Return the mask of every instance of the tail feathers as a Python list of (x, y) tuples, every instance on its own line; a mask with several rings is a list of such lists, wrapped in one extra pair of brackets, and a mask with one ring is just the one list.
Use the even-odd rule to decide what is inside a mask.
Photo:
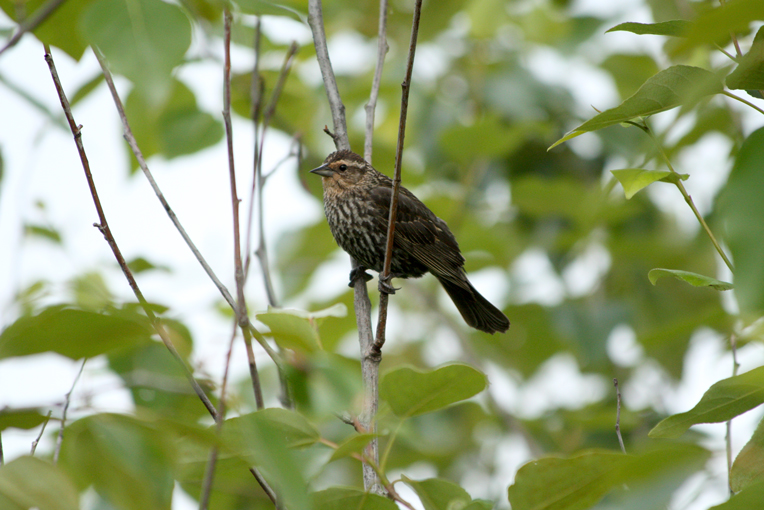
[(441, 284), (456, 306), (466, 323), (473, 328), (492, 334), (496, 332), (504, 332), (509, 328), (510, 323), (506, 316), (486, 299), (468, 282), (469, 290), (445, 279), (438, 278)]

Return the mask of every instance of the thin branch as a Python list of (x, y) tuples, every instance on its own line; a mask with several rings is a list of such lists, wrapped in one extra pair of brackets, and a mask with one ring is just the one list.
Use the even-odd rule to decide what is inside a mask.
[(23, 35), (36, 29), (40, 24), (51, 16), (66, 0), (48, 0), (46, 3), (36, 10), (34, 14), (19, 24), (16, 31), (0, 51), (0, 55), (10, 48), (16, 45), (21, 39)]
[(4, 464), (4, 454), (2, 444), (2, 431), (0, 431), (0, 466), (3, 466)]
[[(39, 434), (36, 438), (32, 443), (31, 448), (30, 455), (34, 456), (37, 447), (41, 439), (45, 429), (50, 420), (52, 413), (52, 409), (48, 411), (45, 421), (42, 426)], [(0, 465), (2, 465), (2, 462), (0, 462)]]
[(376, 338), (369, 355), (381, 356), (381, 349), (384, 344), (387, 314), (388, 293), (385, 288), (390, 278), (395, 225), (397, 213), (398, 200), (401, 178), (401, 163), (405, 134), (410, 86), (416, 49), (421, 10), (422, 0), (415, 0), (410, 43), (405, 78), (401, 85), (402, 89), (402, 94), (398, 136), (395, 160), (395, 170), (388, 222), (387, 239), (383, 271), (380, 277), (380, 296), (379, 315)]
[(175, 348), (167, 332), (159, 319), (155, 314), (141, 292), (134, 277), (125, 260), (110, 230), (99, 198), (81, 137), (81, 126), (77, 125), (73, 117), (69, 103), (58, 76), (49, 46), (45, 44), (45, 59), (49, 67), (53, 81), (75, 142), (99, 219), (99, 223), (94, 224), (100, 231), (109, 245), (133, 292), (150, 321), (153, 327), (175, 359), (182, 366), (184, 373), (200, 399), (212, 416), (216, 416), (217, 412), (199, 384), (195, 379), (191, 371)]
[(621, 403), (621, 397), (618, 380), (617, 378), (614, 378), (613, 381), (616, 393), (616, 401), (617, 407), (615, 428), (617, 436), (622, 451), (625, 455), (626, 452), (621, 432), (620, 425)]
[(365, 106), (366, 116), (366, 127), (364, 149), (364, 159), (371, 164), (372, 162), (373, 140), (373, 132), (375, 120), (375, 113), (379, 92), (385, 56), (389, 49), (386, 37), (387, 9), (387, 0), (380, 0), (380, 8), (378, 30), (378, 41), (377, 58), (375, 72), (369, 100)]
[(741, 97), (735, 95), (727, 91), (722, 91), (722, 94), (726, 96), (736, 100), (756, 110), (760, 113), (764, 114), (764, 109), (763, 109), (748, 101)]
[(236, 320), (243, 332), (252, 382), (253, 390), (258, 410), (264, 407), (261, 387), (254, 354), (251, 343), (250, 326), (244, 292), (245, 281), (241, 255), (239, 212), (239, 200), (237, 192), (235, 167), (233, 149), (233, 136), (230, 110), (231, 106), (231, 72), (230, 49), (232, 15), (230, 11), (226, 8), (224, 16), (224, 47), (225, 51), (224, 66), (224, 108), (222, 112), (226, 135), (233, 218), (234, 252), (234, 264), (237, 295), (235, 311), (236, 315)]
[[(709, 237), (713, 245), (729, 269), (734, 273), (733, 265), (724, 252), (707, 223), (696, 207), (692, 198), (687, 192), (683, 184), (682, 180), (678, 178), (675, 183), (680, 192), (688, 205)], [(646, 123), (642, 124), (634, 124), (648, 134), (655, 144), (661, 156), (669, 169), (673, 174), (677, 174), (672, 165), (668, 156), (664, 150), (661, 144), (653, 132)]]
[(259, 130), (259, 121), (261, 112), (264, 84), (259, 72), (261, 33), (261, 21), (259, 15), (255, 21), (255, 32), (253, 45), (254, 55), (254, 63), (251, 78), (250, 94), (251, 106), (251, 117), (254, 129), (253, 172), (254, 176), (251, 187), (248, 214), (246, 245), (245, 272), (245, 279), (248, 276), (251, 259), (251, 237), (254, 212), (255, 195), (258, 182), (258, 161), (260, 161)]
[[(734, 493), (732, 486), (732, 456), (731, 433), (732, 420), (728, 420), (726, 423), (726, 435), (725, 439), (726, 447), (726, 454), (728, 473), (728, 487), (731, 497)], [(732, 376), (736, 377), (740, 366), (737, 360), (736, 346), (737, 338), (735, 334), (730, 335), (730, 346), (732, 354), (733, 364)]]
[(321, 71), (332, 115), (334, 127), (333, 137), (338, 150), (350, 150), (345, 117), (345, 107), (341, 99), (329, 56), (323, 21), (321, 0), (309, 0), (308, 11), (308, 22), (312, 31), (317, 60)]
[(84, 367), (88, 358), (84, 358), (82, 363), (69, 391), (66, 395), (62, 414), (61, 425), (59, 431), (53, 456), (53, 463), (56, 464), (59, 457), (64, 435), (64, 431), (66, 424), (67, 415), (71, 400), (71, 396), (78, 381), (83, 373)]

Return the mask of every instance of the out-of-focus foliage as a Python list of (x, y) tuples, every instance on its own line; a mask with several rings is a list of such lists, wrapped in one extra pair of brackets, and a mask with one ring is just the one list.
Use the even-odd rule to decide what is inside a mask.
[[(397, 488), (406, 483), (427, 510), (507, 508), (522, 509), (665, 508), (679, 485), (704, 469), (710, 451), (696, 445), (704, 436), (685, 432), (694, 424), (728, 420), (764, 403), (761, 368), (715, 383), (692, 410), (669, 417), (657, 398), (634, 404), (626, 397), (619, 411), (626, 456), (613, 430), (617, 405), (612, 379), (661, 395), (683, 378), (690, 339), (701, 331), (760, 343), (764, 297), (763, 132), (742, 129), (743, 104), (723, 95), (734, 89), (755, 104), (762, 88), (762, 38), (751, 29), (762, 16), (760, 0), (677, 2), (645, 1), (655, 23), (622, 23), (574, 13), (574, 1), (441, 0), (425, 2), (410, 101), (402, 182), (448, 223), (467, 259), (466, 268), (513, 322), (507, 334), (491, 336), (468, 329), (431, 277), (401, 284), (390, 311), (391, 334), (384, 349), (379, 412), (380, 472), (402, 472)], [(23, 456), (0, 468), (0, 508), (76, 508), (79, 494), (89, 489), (99, 508), (171, 508), (174, 482), (198, 499), (212, 447), (218, 455), (210, 509), (274, 508), (248, 470), (255, 465), (289, 509), (394, 508), (390, 500), (363, 493), (359, 457), (372, 436), (337, 419), (359, 413), (362, 390), (356, 343), (351, 289), (334, 296), (316, 292), (313, 277), (338, 250), (322, 217), (312, 224), (283, 236), (270, 255), (283, 302), (306, 310), (249, 310), (270, 341), (283, 351), (293, 409), (255, 410), (249, 380), (229, 384), (229, 416), (219, 434), (176, 363), (154, 337), (149, 320), (134, 303), (118, 303), (96, 270), (70, 282), (71, 302), (50, 305), (48, 281), (35, 282), (17, 295), (18, 318), (0, 333), (0, 358), (55, 352), (73, 359), (106, 355), (107, 367), (129, 388), (136, 411), (131, 415), (96, 413), (68, 422), (59, 464)], [(183, 81), (183, 66), (217, 61), (222, 43), (222, 3), (214, 0), (165, 1), (67, 0), (33, 35), (77, 59), (97, 43), (114, 71), (131, 82), (126, 112), (144, 156), (188, 156), (219, 141), (223, 134), (221, 119), (201, 110), (192, 85)], [(325, 1), (323, 15), (330, 42), (345, 41), (348, 47), (331, 47), (354, 149), (361, 153), (364, 111), (374, 71), (378, 17), (377, 1)], [(301, 141), (300, 180), (318, 202), (321, 181), (304, 170), (317, 166), (334, 147), (322, 128), (332, 122), (324, 90), (317, 78), (314, 49), (307, 45), (299, 50), (270, 125)], [(735, 265), (731, 285), (705, 229), (686, 229), (651, 192), (661, 186), (684, 206), (683, 189), (699, 179), (699, 169), (684, 167), (685, 155), (699, 149), (712, 136), (722, 140), (733, 168), (706, 220)], [(390, 1), (387, 31), (390, 49), (382, 77), (373, 152), (374, 167), (390, 175), (397, 136), (400, 86), (410, 33), (412, 1)], [(242, 0), (235, 5), (233, 37), (237, 52), (252, 52), (255, 15), (279, 28), (307, 21), (306, 2)], [(760, 427), (732, 466), (732, 488), (740, 493), (719, 509), (755, 508), (763, 505)], [(622, 103), (598, 113), (600, 97), (577, 101), (578, 74), (561, 79), (555, 66), (562, 61), (609, 80)], [(258, 89), (266, 102), (273, 94), (288, 44), (263, 32)], [(0, 429), (38, 427), (46, 420), (44, 408), (0, 409)], [(234, 114), (251, 118), (252, 72), (236, 71), (231, 85)], [(180, 322), (162, 319), (183, 359), (194, 368), (193, 333)], [(660, 54), (609, 48), (612, 37), (663, 38)], [(24, 20), (44, 3), (0, 1), (0, 7), (13, 20)], [(64, 244), (56, 228), (29, 223), (26, 236)], [(715, 44), (734, 54), (730, 33), (737, 33), (743, 56), (717, 65)], [(264, 390), (272, 401), (278, 393), (273, 365), (260, 366)], [(74, 97), (77, 102), (102, 85), (101, 77), (87, 76)], [(219, 383), (195, 372), (206, 393), (218, 397)], [(164, 268), (138, 257), (131, 263), (135, 272)], [(723, 303), (720, 291), (731, 288), (742, 313)], [(633, 337), (630, 358), (618, 338)], [(658, 383), (643, 376), (646, 371), (660, 374)]]

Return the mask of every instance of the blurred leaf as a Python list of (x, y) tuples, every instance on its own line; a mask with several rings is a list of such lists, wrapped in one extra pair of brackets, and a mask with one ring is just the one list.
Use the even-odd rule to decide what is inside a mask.
[(667, 171), (647, 170), (639, 168), (631, 168), (633, 169), (611, 170), (611, 172), (621, 184), (624, 189), (626, 199), (632, 198), (639, 191), (654, 182), (662, 180), (670, 176), (673, 172)]
[(740, 492), (734, 495), (727, 501), (719, 505), (713, 506), (708, 510), (749, 510), (762, 507), (764, 504), (764, 483), (757, 483), (745, 488)]
[(388, 402), (396, 415), (403, 417), (408, 417), (431, 412), (476, 395), (485, 389), (487, 382), (485, 375), (466, 364), (452, 363), (433, 370), (425, 371), (407, 367), (398, 368), (386, 373), (382, 378), (379, 389), (380, 397)]
[(723, 86), (718, 77), (711, 72), (701, 68), (683, 65), (677, 65), (664, 70), (652, 77), (633, 95), (627, 99), (617, 107), (604, 111), (576, 128), (570, 133), (553, 144), (549, 149), (578, 135), (628, 121), (635, 118), (648, 116), (674, 108), (681, 105), (692, 105), (705, 96), (723, 92)]
[(363, 491), (359, 489), (348, 487), (332, 487), (325, 490), (313, 493), (313, 502), (315, 510), (397, 510), (398, 506), (391, 500), (379, 495)]
[(543, 131), (543, 126), (537, 123), (506, 125), (498, 116), (483, 116), (470, 126), (454, 126), (443, 130), (440, 136), (440, 145), (449, 158), (466, 164), (480, 157), (493, 158), (509, 154), (521, 145), (529, 135)]
[(764, 27), (760, 27), (748, 52), (739, 59), (738, 66), (732, 73), (727, 76), (726, 81), (727, 86), (731, 89), (764, 89)]
[(143, 257), (137, 257), (127, 262), (129, 269), (135, 274), (151, 270), (156, 270), (169, 273), (172, 269), (166, 265), (156, 265), (151, 262)]
[(455, 508), (466, 508), (472, 501), (471, 497), (463, 488), (449, 481), (435, 478), (419, 481), (413, 480), (402, 474), (401, 479), (416, 492), (425, 510), (449, 510)]
[(655, 285), (658, 279), (664, 276), (672, 276), (678, 279), (686, 282), (696, 287), (710, 287), (716, 290), (722, 291), (729, 290), (733, 288), (732, 284), (709, 277), (686, 271), (655, 268), (648, 273), (648, 277), (651, 283)]
[(752, 486), (761, 485), (764, 481), (764, 420), (761, 420), (751, 438), (736, 457), (731, 469), (730, 476), (730, 483), (731, 489), (735, 492), (739, 492)]
[(57, 244), (61, 244), (62, 239), (58, 231), (52, 228), (39, 225), (34, 225), (28, 224), (24, 226), (25, 230), (25, 235), (32, 237), (34, 236), (46, 239), (52, 241)]
[(307, 8), (304, 9), (305, 12), (301, 12), (295, 9), (290, 6), (279, 3), (261, 0), (237, 0), (236, 2), (243, 13), (260, 16), (264, 15), (285, 16), (289, 17), (299, 22), (303, 23), (307, 22)]
[(609, 72), (615, 81), (619, 93), (622, 98), (628, 97), (635, 93), (643, 83), (660, 71), (655, 61), (652, 57), (645, 55), (619, 54), (611, 54), (599, 66)]
[(17, 356), (23, 356), (51, 351), (76, 360), (81, 358), (94, 356), (149, 340), (152, 331), (145, 316), (137, 314), (122, 313), (118, 316), (68, 308), (64, 305), (48, 307), (38, 315), (22, 317), (5, 329), (0, 336), (0, 359)]
[(680, 19), (656, 23), (645, 23), (627, 22), (614, 26), (605, 32), (625, 31), (640, 35), (646, 34), (684, 37), (686, 33), (693, 25), (691, 21)]
[(28, 430), (41, 425), (49, 419), (47, 415), (43, 414), (39, 408), (14, 409), (5, 407), (0, 409), (0, 431), (10, 428), (16, 428)]
[(170, 510), (173, 487), (173, 468), (175, 461), (175, 442), (165, 429), (157, 424), (122, 415), (102, 413), (77, 420), (66, 427), (66, 439), (62, 446), (60, 464), (76, 481), (79, 487), (85, 488), (91, 485), (115, 507), (128, 510), (163, 509)]
[(764, 309), (764, 266), (761, 262), (764, 258), (764, 203), (761, 199), (760, 190), (764, 189), (764, 174), (761, 170), (764, 159), (764, 128), (760, 128), (752, 133), (743, 144), (738, 153), (727, 183), (719, 194), (717, 210), (726, 231), (726, 238), (735, 266), (735, 294), (742, 312), (755, 314)]
[[(78, 492), (72, 483), (60, 469), (48, 461), (33, 457), (22, 456), (0, 467), (0, 502), (4, 510), (25, 510), (35, 506), (41, 510), (80, 510)], [(2, 502), (6, 499), (15, 506), (7, 506)]]
[(676, 438), (683, 434), (690, 426), (700, 423), (715, 423), (727, 421), (764, 403), (764, 367), (760, 367), (743, 374), (722, 380), (712, 385), (705, 393), (698, 404), (690, 411), (670, 416), (661, 421), (650, 431), (649, 436), (655, 438)]
[(344, 304), (338, 303), (326, 309), (315, 312), (306, 312), (299, 310), (289, 310), (271, 309), (267, 312), (257, 314), (257, 319), (268, 326), (275, 341), (282, 347), (307, 352), (313, 352), (319, 349), (323, 349), (318, 333), (318, 326), (326, 317), (345, 317), (348, 311)]
[(329, 460), (330, 461), (349, 456), (355, 453), (360, 454), (369, 442), (374, 438), (379, 436), (379, 434), (363, 433), (365, 434), (356, 434), (351, 436), (338, 445), (338, 448), (334, 450)]
[(691, 28), (685, 33), (686, 39), (680, 44), (670, 49), (670, 55), (674, 56), (682, 54), (700, 45), (720, 44), (723, 48), (730, 39), (730, 33), (748, 32), (751, 21), (764, 20), (764, 4), (757, 0), (732, 0), (721, 6), (708, 10), (695, 19)]
[(74, 277), (68, 284), (74, 301), (79, 308), (95, 311), (99, 311), (113, 303), (113, 297), (107, 286), (101, 274), (96, 272), (90, 272)]
[(78, 103), (85, 98), (103, 82), (104, 82), (104, 76), (102, 72), (98, 72), (94, 77), (84, 84), (72, 94), (70, 101), (70, 106), (74, 106)]
[(99, 47), (114, 71), (125, 76), (133, 82), (135, 91), (154, 108), (164, 103), (171, 93), (173, 80), (170, 74), (173, 68), (181, 63), (191, 43), (191, 27), (187, 16), (175, 5), (157, 0), (136, 0), (128, 4), (120, 0), (95, 0), (80, 17), (80, 30), (88, 42)]
[[(297, 412), (280, 408), (268, 408), (262, 410), (226, 420), (223, 435), (223, 442), (229, 445), (232, 451), (242, 453), (246, 452), (236, 442), (254, 433), (250, 430), (264, 427), (278, 435), (279, 441), (286, 448), (300, 448), (309, 446), (317, 442), (320, 437), (315, 427), (303, 416)], [(270, 450), (266, 448), (258, 441), (249, 440), (248, 444), (251, 448), (246, 453), (255, 464), (263, 463), (264, 456), (270, 455)]]

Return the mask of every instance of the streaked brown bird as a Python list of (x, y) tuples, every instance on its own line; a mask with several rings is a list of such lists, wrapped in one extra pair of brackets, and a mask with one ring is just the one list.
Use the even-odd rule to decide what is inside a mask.
[[(491, 334), (506, 331), (510, 324), (506, 316), (479, 293), (470, 283), (463, 268), (465, 262), (455, 238), (444, 221), (439, 218), (408, 190), (400, 186), (391, 268), (391, 276), (397, 278), (418, 278), (429, 271), (437, 278), (469, 326)], [(351, 272), (351, 285), (356, 277), (366, 276), (365, 268), (379, 272), (383, 270), (389, 212), (393, 184), (390, 178), (376, 170), (360, 156), (347, 149), (331, 153), (321, 166), (310, 171), (322, 177), (324, 205), (325, 213), (332, 233), (339, 246), (356, 260), (361, 267), (358, 271)]]

